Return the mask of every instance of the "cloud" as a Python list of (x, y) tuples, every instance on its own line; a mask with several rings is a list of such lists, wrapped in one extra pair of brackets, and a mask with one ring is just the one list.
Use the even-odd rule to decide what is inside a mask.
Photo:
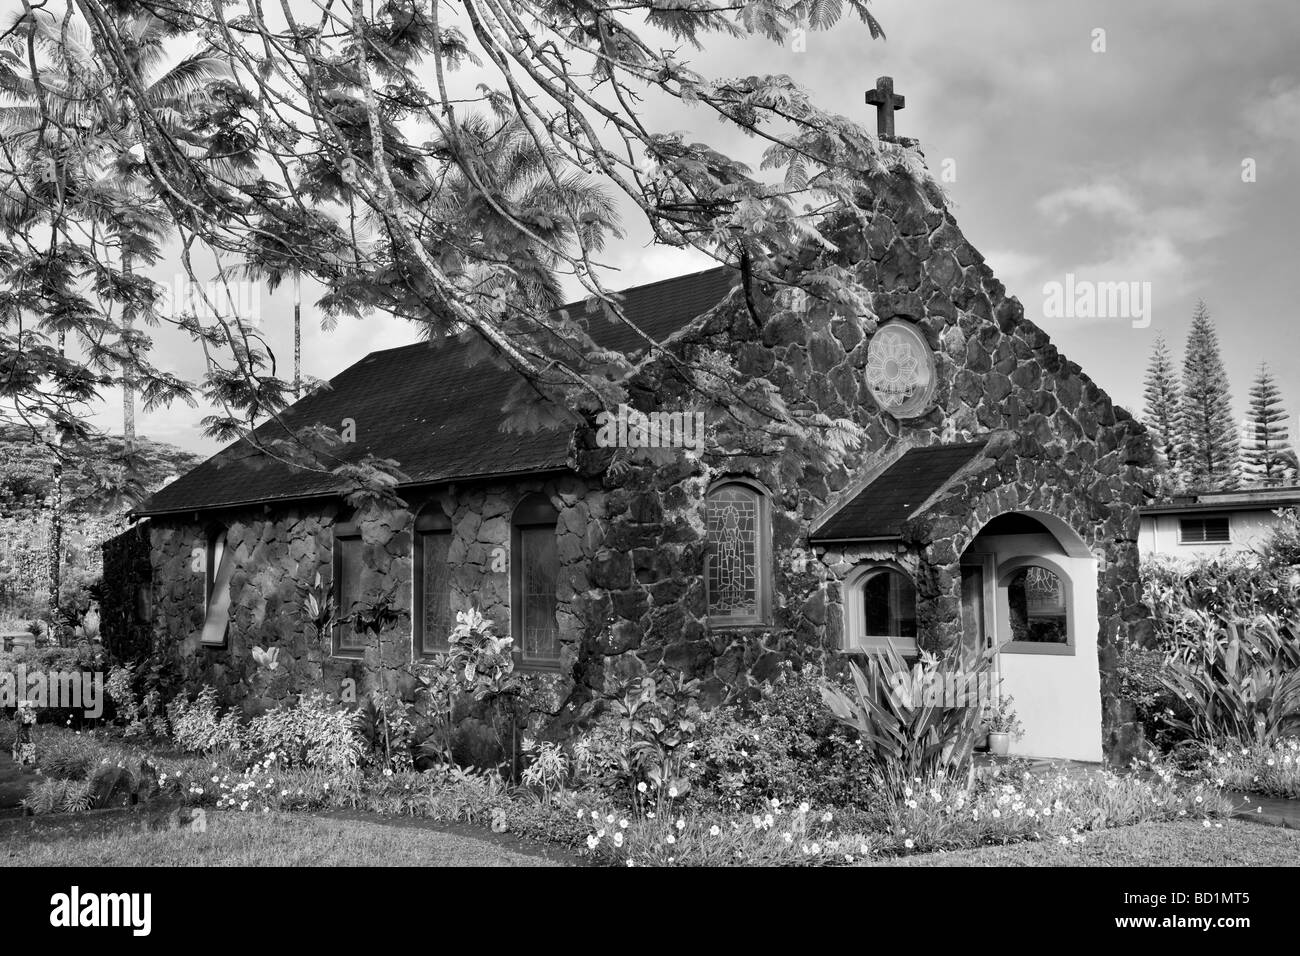
[(1140, 218), (1142, 211), (1139, 203), (1127, 187), (1115, 182), (1093, 182), (1064, 188), (1040, 198), (1035, 204), (1038, 211), (1056, 224), (1063, 225), (1079, 214), (1098, 219), (1111, 219), (1123, 222), (1134, 222)]
[(1300, 82), (1290, 78), (1275, 78), (1269, 85), (1268, 96), (1251, 104), (1244, 113), (1244, 119), (1248, 129), (1261, 139), (1300, 142)]

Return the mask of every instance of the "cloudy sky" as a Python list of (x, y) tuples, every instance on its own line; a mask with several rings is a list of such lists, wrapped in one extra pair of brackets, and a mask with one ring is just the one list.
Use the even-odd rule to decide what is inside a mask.
[[(1295, 250), (1300, 203), (1300, 6), (1289, 0), (1246, 2), (1095, 0), (1069, 4), (1024, 0), (874, 0), (889, 40), (875, 42), (855, 19), (809, 37), (802, 52), (761, 39), (708, 42), (707, 50), (688, 55), (693, 67), (710, 76), (788, 72), (825, 107), (875, 126), (862, 94), (882, 74), (892, 75), (908, 106), (898, 117), (898, 133), (918, 138), (932, 170), (956, 173), (947, 186), (961, 228), (1033, 319), (1119, 403), (1140, 412), (1142, 378), (1155, 336), (1163, 333), (1179, 359), (1195, 301), (1204, 298), (1219, 330), (1239, 417), (1244, 416), (1246, 393), (1261, 361), (1269, 361), (1281, 384), (1293, 426), (1300, 408), (1300, 361), (1297, 357)], [(304, 323), (304, 370), (328, 379), (370, 351), (416, 341), (414, 328), (377, 315), (323, 332), (312, 317)], [(1045, 284), (1066, 281), (1067, 273), (1085, 281), (1151, 283), (1150, 325), (1136, 329), (1132, 319), (1055, 316), (1046, 307)], [(688, 272), (709, 264), (688, 254), (648, 247), (641, 231), (605, 256), (622, 271), (606, 282), (623, 287)], [(196, 427), (205, 411), (179, 407), (139, 415), (139, 432), (203, 453), (215, 450)], [(755, 147), (698, 111), (649, 116), (653, 127), (683, 130), (737, 156), (756, 159)], [(283, 362), (291, 362), (291, 295), (284, 291), (256, 302), (271, 343)], [(195, 378), (200, 370), (192, 348), (159, 333), (159, 361)], [(107, 393), (100, 427), (120, 431), (120, 397)], [(1243, 182), (1243, 162), (1255, 168), (1255, 182)]]

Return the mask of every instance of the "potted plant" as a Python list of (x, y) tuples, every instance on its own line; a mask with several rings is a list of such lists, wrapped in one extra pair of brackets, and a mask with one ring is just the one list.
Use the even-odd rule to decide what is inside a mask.
[(984, 722), (988, 733), (988, 747), (991, 754), (1004, 757), (1008, 753), (1011, 739), (1019, 740), (1024, 735), (1023, 727), (1014, 708), (1014, 697), (1005, 695), (989, 708)]

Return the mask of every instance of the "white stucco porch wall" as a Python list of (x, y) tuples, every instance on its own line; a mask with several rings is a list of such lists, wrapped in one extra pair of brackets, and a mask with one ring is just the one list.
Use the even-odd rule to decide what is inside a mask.
[[(1097, 595), (1098, 568), (1095, 558), (1068, 555), (1052, 535), (981, 536), (978, 550), (994, 554), (998, 569), (1016, 558), (1047, 557), (1068, 576), (1072, 595), (1070, 629), (1074, 651), (1073, 655), (1003, 652), (998, 655), (997, 666), (1003, 692), (1015, 697), (1015, 707), (1026, 732), (1021, 740), (1011, 742), (1011, 753), (1021, 756), (1099, 762), (1103, 759), (1101, 693), (1097, 646), (1099, 627)], [(1006, 588), (1001, 586), (1001, 569), (996, 574), (996, 637), (999, 645), (1010, 636), (1010, 611)]]

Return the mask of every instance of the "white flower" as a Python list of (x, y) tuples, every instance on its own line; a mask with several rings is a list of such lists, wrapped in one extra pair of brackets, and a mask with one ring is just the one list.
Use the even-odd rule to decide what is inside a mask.
[(909, 849), (913, 849), (915, 844), (911, 838), (907, 838), (904, 842), (905, 848)]
[(619, 828), (626, 829), (629, 825), (629, 821), (625, 818), (619, 820)]
[(613, 842), (616, 847), (622, 847), (624, 840), (624, 834), (620, 831), (616, 831), (613, 836)]
[(711, 827), (709, 832), (711, 836), (716, 837), (720, 835), (721, 831), (720, 827), (716, 824)]
[(810, 808), (810, 804), (806, 801), (800, 803), (799, 808), (799, 812), (805, 814), (809, 812)]
[(643, 794), (647, 792), (647, 787), (644, 781), (637, 783), (637, 791)]
[(599, 840), (594, 834), (587, 836), (587, 844), (589, 848), (593, 850), (597, 847)]
[(671, 833), (666, 837), (665, 842), (670, 845), (675, 844), (677, 838)]
[(678, 795), (678, 789), (674, 786), (669, 788), (668, 794), (670, 798), (676, 798)]

